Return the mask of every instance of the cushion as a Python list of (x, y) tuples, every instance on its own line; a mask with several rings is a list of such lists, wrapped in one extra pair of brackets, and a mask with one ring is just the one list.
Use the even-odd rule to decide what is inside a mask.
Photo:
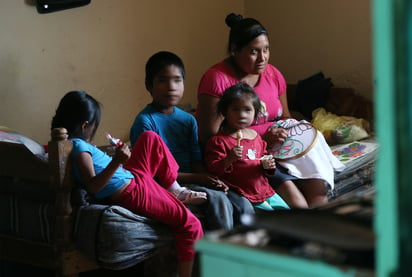
[(333, 85), (330, 78), (326, 78), (322, 72), (319, 72), (303, 80), (299, 80), (296, 90), (296, 105), (298, 112), (302, 113), (304, 117), (310, 120), (312, 119), (312, 111), (320, 107), (324, 107), (329, 96), (330, 89)]
[(6, 127), (0, 126), (0, 142), (5, 141), (3, 142), (15, 143), (24, 144), (34, 155), (41, 156), (41, 157), (45, 156), (45, 150), (43, 146), (39, 143), (31, 138), (16, 132)]
[(79, 207), (77, 213), (74, 231), (76, 246), (90, 257), (94, 258), (98, 264), (106, 268), (117, 270), (128, 268), (137, 264), (150, 257), (162, 248), (170, 248), (173, 244), (173, 237), (168, 226), (154, 220), (133, 213), (123, 207), (94, 204)]
[(348, 116), (339, 116), (330, 112), (328, 112), (323, 108), (318, 108), (312, 112), (313, 118), (311, 122), (318, 130), (322, 133), (329, 145), (341, 144), (363, 139), (369, 137), (369, 123), (365, 119)]

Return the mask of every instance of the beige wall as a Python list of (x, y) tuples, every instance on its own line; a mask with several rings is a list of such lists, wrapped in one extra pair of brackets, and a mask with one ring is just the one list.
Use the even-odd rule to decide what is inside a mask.
[(45, 144), (49, 138), (50, 120), (61, 97), (71, 89), (84, 89), (103, 103), (103, 116), (101, 125), (95, 139), (96, 144), (106, 144), (103, 133), (107, 131), (127, 141), (130, 126), (137, 112), (151, 100), (144, 88), (144, 65), (148, 57), (157, 51), (166, 50), (173, 51), (184, 59), (188, 75), (183, 103), (196, 104), (196, 89), (202, 73), (211, 65), (225, 57), (228, 29), (224, 23), (225, 16), (231, 12), (241, 13), (258, 18), (267, 28), (271, 35), (271, 60), (284, 74), (290, 84), (321, 69), (334, 81), (335, 85), (355, 87), (362, 94), (371, 95), (370, 37), (369, 0), (314, 0), (310, 1), (294, 0), (210, 0), (206, 1), (190, 0), (171, 1), (157, 0), (93, 0), (89, 6), (48, 14), (38, 14), (31, 1), (1, 0), (0, 5), (0, 124), (12, 128), (30, 136)]
[(335, 86), (352, 87), (359, 93), (370, 98), (373, 96), (372, 77), (372, 67), (371, 0), (313, 0), (309, 1), (303, 0), (246, 0), (245, 11), (248, 16), (257, 18), (268, 30), (270, 37), (271, 63), (278, 67), (285, 76), (288, 83), (295, 83), (321, 70), (326, 76), (331, 78)]
[(1, 0), (0, 5), (0, 32), (1, 36), (0, 51), (0, 125), (4, 125), (29, 135), (43, 143), (47, 143), (49, 136), (50, 120), (61, 97), (68, 91), (74, 89), (82, 89), (87, 91), (103, 103), (102, 124), (95, 138), (95, 144), (106, 143), (102, 133), (106, 130), (124, 139), (128, 139), (129, 128), (137, 112), (149, 102), (150, 98), (144, 87), (144, 65), (149, 56), (160, 50), (175, 51), (184, 61), (188, 72), (184, 102), (196, 102), (195, 94), (201, 73), (213, 62), (223, 58), (227, 30), (222, 27), (225, 15), (232, 11), (243, 14), (243, 0), (213, 0), (203, 1), (183, 0), (177, 1), (149, 0), (93, 0), (89, 6), (47, 14), (38, 14), (34, 6), (30, 5), (31, 1)]

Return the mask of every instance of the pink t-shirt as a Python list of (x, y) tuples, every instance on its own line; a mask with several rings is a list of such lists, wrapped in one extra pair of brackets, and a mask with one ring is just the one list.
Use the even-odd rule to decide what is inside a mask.
[[(275, 119), (282, 116), (283, 110), (279, 97), (286, 92), (286, 82), (279, 70), (272, 65), (268, 64), (266, 67), (254, 89), (258, 95), (263, 104), (263, 109), (260, 113), (258, 120), (251, 128), (257, 131), (259, 135), (263, 135), (272, 124)], [(202, 77), (198, 90), (198, 95), (205, 94), (220, 98), (225, 90), (225, 89), (240, 82), (235, 76), (228, 65), (223, 61), (209, 68)]]

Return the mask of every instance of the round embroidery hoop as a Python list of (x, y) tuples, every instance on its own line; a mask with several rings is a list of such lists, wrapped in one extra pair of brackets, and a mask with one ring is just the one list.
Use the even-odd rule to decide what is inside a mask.
[(297, 122), (291, 125), (284, 128), (288, 132), (288, 136), (286, 140), (281, 144), (277, 144), (273, 146), (270, 152), (277, 160), (281, 160), (295, 159), (300, 157), (304, 155), (311, 150), (311, 149), (315, 144), (317, 140), (318, 133), (316, 128), (311, 124), (307, 122)]

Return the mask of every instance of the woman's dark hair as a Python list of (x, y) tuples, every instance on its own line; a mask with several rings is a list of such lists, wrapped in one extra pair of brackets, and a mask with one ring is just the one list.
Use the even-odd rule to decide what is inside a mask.
[(241, 50), (245, 46), (249, 44), (252, 40), (261, 35), (264, 34), (268, 37), (268, 32), (260, 22), (255, 19), (251, 18), (243, 18), (243, 16), (232, 13), (226, 16), (225, 23), (231, 28), (230, 30), (228, 46), (227, 52), (230, 53), (232, 50), (232, 45), (234, 45), (237, 51)]
[[(259, 113), (261, 109), (261, 103), (260, 99), (256, 93), (253, 88), (244, 82), (240, 82), (226, 89), (223, 95), (219, 101), (217, 105), (217, 110), (220, 115), (226, 116), (228, 110), (234, 101), (238, 100), (243, 97), (247, 96), (251, 99), (255, 112), (254, 119), (257, 119)], [(225, 120), (222, 123), (224, 126)]]
[(181, 72), (183, 79), (185, 79), (185, 70), (183, 62), (176, 54), (166, 51), (160, 51), (151, 56), (148, 60), (145, 67), (146, 74), (145, 81), (147, 87), (151, 88), (153, 85), (153, 80), (164, 68), (168, 66), (173, 65), (179, 68)]
[(82, 131), (82, 125), (86, 120), (90, 124), (94, 124), (94, 130), (91, 137), (93, 137), (99, 125), (101, 117), (101, 112), (100, 103), (84, 91), (70, 91), (61, 99), (51, 124), (51, 129), (63, 127), (67, 129), (70, 138), (76, 137), (79, 138), (86, 139)]

